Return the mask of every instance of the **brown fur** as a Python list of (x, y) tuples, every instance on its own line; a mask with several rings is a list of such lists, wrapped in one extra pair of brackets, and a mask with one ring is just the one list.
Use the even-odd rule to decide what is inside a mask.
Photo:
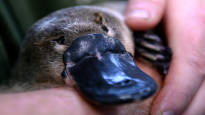
[[(13, 71), (12, 77), (10, 82), (13, 87), (14, 91), (22, 91), (42, 88), (49, 87), (55, 87), (65, 85), (60, 73), (64, 70), (63, 57), (64, 51), (69, 47), (73, 40), (80, 36), (90, 33), (103, 33), (111, 37), (119, 39), (130, 53), (134, 54), (134, 46), (133, 39), (130, 31), (124, 23), (122, 17), (117, 13), (111, 10), (97, 7), (85, 6), (78, 7), (70, 8), (60, 10), (53, 13), (40, 20), (31, 27), (26, 36), (21, 49), (17, 63)], [(152, 101), (154, 97), (140, 103), (133, 103), (128, 105), (124, 105), (120, 107), (117, 107), (118, 109), (116, 114), (124, 115), (128, 113), (131, 115), (137, 114), (140, 115), (145, 115), (149, 114), (150, 109)], [(146, 67), (142, 70), (147, 71), (152, 76), (154, 75), (155, 80), (157, 79), (159, 85), (162, 82), (158, 79), (159, 75), (152, 67)], [(65, 36), (65, 45), (61, 45), (57, 44), (54, 40), (61, 36)], [(143, 67), (141, 63), (137, 65)]]
[[(35, 23), (28, 32), (22, 46), (17, 63), (16, 67), (14, 68), (14, 72), (12, 76), (11, 84), (17, 84), (26, 83), (28, 87), (34, 88), (34, 86), (39, 87), (53, 87), (64, 84), (62, 79), (61, 74), (64, 68), (63, 59), (63, 54), (67, 47), (69, 47), (73, 40), (80, 36), (90, 33), (103, 33), (111, 37), (119, 39), (130, 53), (134, 54), (134, 46), (130, 31), (128, 30), (127, 26), (123, 23), (123, 19), (120, 15), (113, 11), (108, 9), (91, 6), (81, 6), (77, 7), (69, 8), (57, 11), (49, 15)], [(60, 36), (65, 36), (65, 45), (59, 45), (53, 40), (58, 38)]]

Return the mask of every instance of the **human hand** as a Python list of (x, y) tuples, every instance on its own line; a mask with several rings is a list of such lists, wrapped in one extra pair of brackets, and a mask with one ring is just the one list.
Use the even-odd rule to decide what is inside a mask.
[(3, 115), (31, 115), (66, 115), (64, 114), (71, 115), (79, 115), (83, 113), (86, 114), (94, 113), (97, 114), (97, 111), (94, 110), (91, 105), (90, 105), (83, 100), (77, 93), (74, 89), (66, 87), (59, 87), (61, 88), (56, 88), (40, 90), (27, 92), (16, 93), (0, 94), (0, 102), (1, 100), (0, 109), (0, 113)]
[[(205, 46), (205, 33), (204, 35), (205, 27), (205, 1), (201, 0), (143, 0), (130, 0), (128, 4), (126, 15), (127, 16), (126, 21), (128, 25), (133, 29), (138, 30), (143, 29), (143, 30), (152, 28), (158, 24), (161, 18), (165, 18), (165, 27), (169, 45), (172, 48), (173, 54), (171, 63), (170, 68), (165, 80), (164, 86), (160, 92), (154, 103), (152, 111), (153, 114), (174, 115), (178, 114), (193, 115), (200, 115), (205, 114), (205, 105), (202, 100), (205, 95), (204, 87), (205, 89), (205, 83), (204, 79), (205, 75), (205, 52), (204, 54)], [(134, 16), (129, 14), (134, 10)], [(136, 12), (135, 9), (140, 9)], [(145, 12), (147, 10), (148, 14)]]
[[(39, 90), (26, 92), (16, 93), (0, 94), (0, 113), (4, 115), (14, 115), (12, 114), (19, 115), (73, 115), (123, 115), (127, 114), (128, 115), (148, 115), (150, 111), (150, 106), (154, 97), (152, 97), (140, 103), (138, 102), (130, 104), (118, 106), (101, 106), (95, 105), (90, 103), (81, 96), (77, 91), (77, 90), (68, 86), (63, 87), (55, 88)], [(159, 87), (161, 85), (161, 81), (160, 77), (161, 77), (156, 70), (154, 70), (152, 66), (147, 65), (142, 62), (136, 61), (136, 64), (144, 71), (151, 76), (156, 80)]]

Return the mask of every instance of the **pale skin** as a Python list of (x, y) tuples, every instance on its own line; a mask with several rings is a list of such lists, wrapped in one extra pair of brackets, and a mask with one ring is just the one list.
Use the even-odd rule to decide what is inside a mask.
[(126, 22), (132, 29), (139, 30), (146, 30), (152, 28), (158, 24), (161, 19), (164, 18), (166, 33), (169, 44), (173, 51), (173, 55), (170, 68), (167, 76), (166, 77), (163, 89), (162, 89), (154, 102), (154, 105), (151, 112), (155, 115), (160, 115), (164, 113), (163, 115), (182, 115), (180, 114), (189, 115), (205, 115), (205, 103), (203, 102), (205, 94), (205, 80), (204, 82), (205, 74), (205, 51), (205, 33), (204, 35), (205, 27), (205, 0), (129, 0), (126, 13)]
[[(35, 91), (24, 92), (20, 93), (16, 93), (0, 94), (0, 113), (3, 115), (14, 115), (12, 114), (19, 115), (73, 115), (123, 115), (128, 114), (133, 115), (138, 114), (136, 115), (148, 114), (150, 109), (149, 108), (154, 98), (154, 96), (150, 98), (143, 102), (126, 105), (110, 107), (111, 106), (101, 106), (92, 104), (85, 100), (77, 91), (77, 90), (70, 86), (63, 86), (65, 87), (60, 87), (56, 88), (39, 90)], [(161, 77), (159, 73), (150, 65), (142, 62), (140, 61), (136, 61), (136, 63), (141, 69), (154, 78), (160, 88), (162, 82), (161, 81)]]
[[(147, 30), (157, 25), (159, 21), (163, 18), (165, 19), (165, 27), (169, 44), (173, 52), (173, 56), (170, 69), (168, 74), (166, 77), (164, 86), (154, 102), (154, 105), (151, 112), (155, 115), (164, 113), (168, 113), (166, 115), (176, 114), (193, 115), (203, 115), (205, 112), (205, 104), (203, 101), (205, 94), (204, 90), (205, 86), (204, 75), (205, 77), (205, 59), (204, 61), (205, 53), (204, 54), (205, 46), (205, 33), (204, 35), (205, 27), (205, 1), (201, 0), (130, 0), (127, 7), (126, 18), (127, 25), (136, 30)], [(81, 97), (79, 95), (74, 89), (62, 87), (61, 88), (42, 90), (23, 93), (11, 94), (0, 94), (0, 113), (6, 113), (3, 115), (17, 114), (25, 115), (30, 114), (50, 114), (48, 115), (57, 114), (73, 114), (71, 113), (80, 114), (84, 113), (87, 114), (100, 114), (103, 110), (95, 107), (91, 105)], [(129, 15), (134, 10), (138, 10), (139, 13), (133, 16)], [(145, 14), (144, 10), (150, 13), (149, 14)], [(147, 69), (153, 72), (152, 68)]]

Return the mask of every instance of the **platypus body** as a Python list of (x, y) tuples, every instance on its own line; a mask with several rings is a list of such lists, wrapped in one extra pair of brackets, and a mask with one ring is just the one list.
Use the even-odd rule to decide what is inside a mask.
[[(71, 45), (73, 40), (80, 37), (84, 35), (95, 33), (100, 33), (123, 40), (124, 39), (123, 43), (126, 48), (130, 53), (134, 54), (134, 43), (130, 33), (128, 29), (120, 19), (117, 15), (113, 15), (110, 11), (106, 11), (106, 9), (88, 6), (81, 6), (79, 7), (69, 8), (61, 10), (51, 14), (35, 23), (28, 32), (22, 45), (21, 50), (19, 56), (19, 60), (17, 61), (17, 65), (14, 76), (17, 81), (27, 81), (27, 79), (32, 82), (45, 82), (44, 80), (58, 84), (63, 84), (63, 79), (61, 78), (61, 74), (64, 68), (63, 55), (67, 48)], [(102, 12), (106, 12), (102, 17)], [(130, 44), (128, 45), (125, 46), (125, 44)]]
[[(116, 12), (105, 8), (93, 6), (78, 6), (59, 10), (45, 17), (34, 24), (28, 32), (22, 45), (17, 63), (14, 69), (10, 83), (11, 87), (18, 86), (22, 86), (22, 90), (29, 90), (62, 86), (66, 84), (77, 87), (77, 90), (89, 100), (94, 103), (112, 105), (123, 104), (146, 99), (154, 94), (157, 90), (157, 86), (154, 80), (138, 68), (133, 61), (133, 57), (135, 54), (135, 42), (132, 33), (126, 25), (124, 24), (122, 16)], [(151, 36), (146, 38), (152, 38)]]

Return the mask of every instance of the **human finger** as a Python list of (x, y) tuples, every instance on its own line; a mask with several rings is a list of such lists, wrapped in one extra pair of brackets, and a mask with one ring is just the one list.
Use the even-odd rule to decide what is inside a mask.
[(205, 21), (205, 16), (203, 12), (205, 7), (201, 6), (200, 0), (169, 0), (167, 4), (168, 4), (165, 17), (166, 17), (166, 21), (167, 35), (169, 42), (170, 46), (173, 51), (173, 55), (171, 64), (170, 69), (165, 81), (164, 87), (157, 98), (154, 105), (153, 110), (153, 114), (173, 115), (182, 114), (182, 112), (186, 110), (188, 106), (191, 102), (193, 98), (196, 94), (204, 78), (205, 73), (203, 69), (205, 66), (205, 62), (203, 58), (205, 55), (203, 52), (205, 49), (204, 43), (205, 44), (204, 36), (205, 26), (204, 19)]
[(204, 104), (203, 100), (205, 96), (205, 89), (204, 91), (205, 87), (205, 81), (203, 81), (203, 83), (200, 88), (196, 95), (192, 101), (190, 105), (186, 111), (185, 110), (184, 115), (204, 115), (205, 113), (205, 102)]
[(150, 29), (157, 25), (161, 19), (164, 13), (165, 3), (166, 0), (129, 0), (128, 3), (125, 14), (125, 20), (128, 26), (133, 29), (136, 30), (143, 30)]

